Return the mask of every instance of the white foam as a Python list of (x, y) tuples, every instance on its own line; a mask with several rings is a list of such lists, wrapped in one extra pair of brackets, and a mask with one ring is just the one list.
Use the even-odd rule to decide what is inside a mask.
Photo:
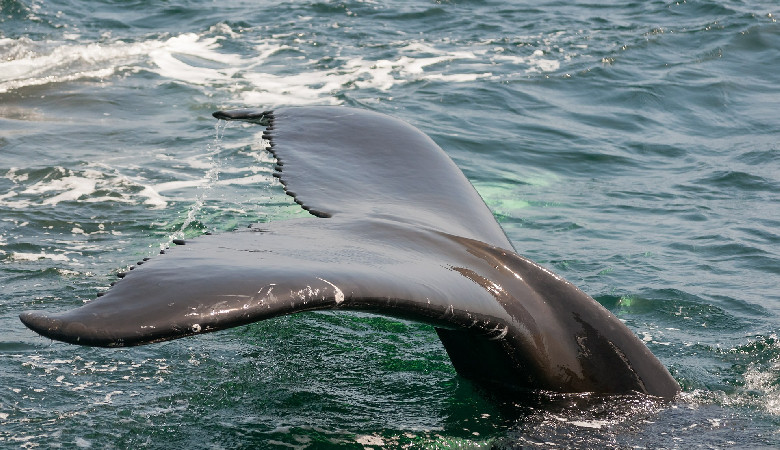
[[(59, 167), (52, 168), (49, 174), (31, 184), (26, 183), (28, 178), (17, 173), (7, 174), (6, 178), (13, 178), (17, 186), (0, 195), (0, 205), (12, 209), (26, 209), (36, 206), (55, 206), (63, 202), (75, 201), (87, 203), (112, 203), (143, 204), (154, 209), (165, 208), (170, 200), (162, 193), (190, 188), (204, 189), (213, 186), (267, 185), (275, 182), (271, 167), (249, 166), (221, 169), (217, 163), (201, 164), (194, 158), (191, 162), (197, 168), (209, 168), (201, 178), (165, 182), (156, 184), (142, 178), (126, 176), (114, 168), (101, 164), (91, 164), (91, 168), (72, 170)], [(218, 174), (223, 172), (233, 176), (220, 179)]]
[(427, 79), (432, 80), (436, 80), (455, 83), (462, 83), (467, 82), (474, 81), (481, 78), (488, 78), (492, 76), (492, 73), (488, 72), (489, 73), (475, 74), (454, 74), (450, 75), (438, 74), (433, 74), (426, 77)]
[(138, 193), (138, 195), (145, 198), (144, 203), (150, 206), (155, 209), (164, 209), (167, 205), (167, 201), (156, 190), (149, 186), (144, 186), (142, 191)]
[[(164, 77), (201, 85), (228, 81), (239, 70), (246, 69), (259, 62), (270, 53), (277, 51), (280, 47), (263, 49), (257, 58), (245, 59), (238, 55), (218, 51), (223, 36), (204, 37), (190, 32), (164, 39), (153, 38), (148, 40), (129, 43), (121, 41), (83, 43), (51, 40), (36, 42), (26, 38), (0, 40), (0, 48), (7, 57), (0, 61), (0, 93), (23, 87), (93, 78), (107, 78), (122, 70), (150, 69)], [(211, 31), (233, 35), (228, 26), (212, 27)], [(206, 63), (200, 65), (182, 61), (181, 56)], [(223, 66), (218, 68), (208, 67), (215, 65)]]
[(115, 73), (122, 65), (131, 64), (148, 55), (151, 49), (161, 44), (154, 41), (134, 43), (127, 43), (120, 41), (108, 43), (72, 43), (60, 41), (50, 41), (34, 42), (27, 38), (20, 38), (15, 40), (4, 40), (3, 47), (9, 56), (0, 61), (0, 93), (24, 87), (90, 78), (106, 78)]
[(490, 60), (496, 63), (515, 65), (525, 73), (538, 73), (554, 71), (560, 69), (560, 61), (553, 59), (543, 57), (544, 53), (539, 50), (535, 50), (530, 56), (507, 55), (502, 53), (495, 54), (490, 56)]
[(780, 373), (780, 358), (773, 358), (770, 363), (770, 368), (763, 367), (756, 363), (749, 364), (744, 374), (745, 384), (745, 389), (750, 391), (761, 392), (760, 402), (764, 410), (769, 413), (776, 416), (780, 416), (780, 387), (778, 387), (778, 373)]
[(241, 93), (241, 100), (247, 104), (267, 104), (276, 105), (280, 104), (299, 105), (322, 103), (336, 104), (340, 102), (331, 95), (351, 79), (347, 76), (325, 71), (315, 71), (286, 76), (279, 76), (267, 73), (257, 72), (243, 74), (242, 79), (250, 83), (244, 89), (252, 89)]
[[(55, 205), (61, 201), (76, 200), (82, 197), (94, 193), (97, 182), (98, 172), (92, 170), (84, 171), (83, 176), (67, 175), (61, 178), (53, 178), (58, 175), (68, 174), (72, 173), (61, 167), (56, 167), (49, 176), (23, 190), (21, 194), (38, 197), (53, 191), (59, 191), (60, 193), (52, 197), (46, 198), (40, 203), (48, 205)], [(6, 195), (12, 197), (18, 194), (12, 191)], [(1, 202), (5, 198), (0, 198)]]
[(16, 167), (11, 167), (6, 174), (6, 178), (15, 183), (22, 183), (28, 180), (30, 174), (24, 173), (19, 174), (18, 172), (20, 169)]
[(62, 261), (66, 262), (71, 260), (64, 254), (58, 254), (46, 253), (42, 251), (36, 254), (37, 253), (13, 252), (11, 255), (12, 259), (19, 261), (36, 261), (42, 259), (47, 259), (55, 261)]
[[(191, 84), (204, 85), (227, 81), (238, 71), (241, 65), (241, 58), (235, 55), (222, 54), (213, 50), (218, 47), (217, 38), (200, 39), (195, 33), (187, 33), (170, 39), (163, 45), (149, 53), (151, 60), (157, 67), (156, 72), (164, 77), (176, 79)], [(225, 64), (226, 67), (217, 69), (189, 64), (179, 59), (177, 55), (193, 56), (207, 61)]]
[(197, 180), (185, 180), (168, 182), (162, 183), (155, 185), (153, 189), (158, 193), (163, 192), (183, 189), (202, 186), (204, 183), (204, 181), (199, 179)]
[[(45, 41), (35, 42), (25, 38), (0, 40), (0, 47), (8, 57), (0, 63), (0, 93), (26, 86), (94, 78), (108, 78), (122, 71), (148, 70), (163, 78), (208, 89), (210, 96), (217, 89), (231, 92), (238, 103), (263, 105), (339, 104), (341, 100), (335, 95), (351, 88), (388, 90), (397, 85), (424, 80), (464, 83), (494, 76), (491, 67), (496, 64), (519, 66), (512, 73), (542, 73), (560, 69), (560, 59), (570, 57), (552, 45), (551, 37), (530, 37), (540, 42), (544, 49), (529, 50), (526, 55), (509, 54), (507, 46), (493, 41), (469, 43), (465, 49), (462, 43), (444, 41), (445, 50), (425, 41), (402, 41), (394, 43), (396, 55), (385, 60), (360, 57), (336, 57), (336, 66), (326, 69), (318, 69), (318, 62), (299, 57), (276, 57), (280, 51), (292, 48), (286, 44), (290, 36), (276, 36), (257, 38), (252, 56), (228, 51), (222, 44), (231, 39), (247, 39), (248, 34), (238, 34), (225, 24), (218, 24), (202, 34), (189, 33), (128, 43), (118, 40), (106, 42)], [(285, 67), (288, 73), (278, 73), (279, 67)]]
[[(333, 95), (351, 86), (363, 89), (367, 88), (385, 91), (396, 85), (421, 80), (440, 80), (454, 83), (465, 82), (492, 76), (491, 72), (474, 73), (469, 70), (463, 73), (451, 73), (448, 64), (454, 61), (482, 62), (482, 57), (470, 51), (445, 51), (420, 42), (406, 43), (399, 50), (398, 58), (377, 60), (358, 58), (344, 58), (338, 66), (325, 70), (312, 69), (317, 62), (295, 59), (289, 64), (301, 68), (297, 72), (284, 74), (261, 70), (266, 62), (279, 51), (288, 48), (277, 40), (283, 36), (267, 38), (257, 43), (255, 56), (247, 58), (237, 54), (226, 54), (221, 48), (222, 37), (204, 37), (189, 33), (172, 38), (150, 53), (151, 60), (155, 67), (151, 69), (163, 77), (194, 85), (208, 86), (212, 90), (216, 88), (226, 88), (236, 93), (241, 103), (269, 105), (337, 104), (341, 101)], [(193, 58), (210, 63), (202, 65), (195, 64)], [(221, 26), (219, 32), (229, 34), (227, 26)], [(274, 61), (274, 66), (279, 66), (278, 61)]]
[[(14, 180), (18, 187), (0, 196), (0, 206), (16, 209), (24, 209), (37, 205), (55, 206), (64, 201), (78, 201), (90, 203), (108, 202), (113, 203), (117, 202), (134, 204), (143, 203), (154, 208), (164, 208), (168, 203), (147, 181), (140, 179), (132, 179), (109, 167), (101, 164), (92, 164), (92, 168), (86, 168), (78, 171), (58, 167), (52, 168), (50, 173), (38, 181), (30, 185), (25, 185), (28, 178), (15, 172), (5, 176)], [(109, 191), (110, 195), (94, 196), (99, 191)]]
[(59, 180), (55, 180), (48, 184), (41, 185), (30, 188), (24, 191), (25, 194), (36, 194), (53, 190), (63, 190), (64, 192), (43, 201), (43, 204), (54, 205), (62, 201), (70, 201), (77, 200), (83, 196), (88, 196), (94, 192), (97, 184), (97, 180), (90, 177), (85, 177), (71, 176)]
[(579, 427), (588, 428), (601, 429), (601, 428), (610, 424), (610, 422), (601, 420), (597, 420), (581, 421), (576, 420), (574, 421), (570, 421), (571, 424)]
[(227, 179), (220, 180), (216, 185), (252, 185), (259, 184), (266, 185), (270, 183), (275, 182), (273, 176), (265, 174), (256, 174), (237, 178)]
[(526, 70), (527, 73), (540, 72), (551, 72), (560, 69), (560, 62), (556, 60), (540, 58), (529, 60), (531, 67)]

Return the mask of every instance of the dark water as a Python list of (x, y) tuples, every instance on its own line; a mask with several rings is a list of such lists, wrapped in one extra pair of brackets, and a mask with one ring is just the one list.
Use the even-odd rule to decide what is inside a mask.
[[(319, 448), (330, 446), (387, 448), (638, 447), (690, 448), (780, 446), (780, 33), (774, 1), (512, 2), (275, 2), (221, 1), (1, 1), (0, 6), (0, 447)], [(450, 154), (488, 203), (519, 252), (564, 275), (610, 309), (646, 342), (684, 388), (680, 400), (666, 405), (641, 397), (596, 398), (538, 393), (516, 404), (489, 398), (455, 373), (433, 330), (427, 326), (366, 314), (311, 313), (282, 318), (214, 334), (138, 348), (111, 350), (76, 347), (39, 338), (17, 321), (19, 312), (30, 309), (65, 310), (94, 298), (122, 270), (177, 238), (228, 230), (254, 222), (305, 216), (271, 176), (273, 161), (260, 144), (261, 127), (217, 124), (209, 112), (226, 107), (271, 107), (303, 104), (340, 104), (393, 114), (422, 129)]]

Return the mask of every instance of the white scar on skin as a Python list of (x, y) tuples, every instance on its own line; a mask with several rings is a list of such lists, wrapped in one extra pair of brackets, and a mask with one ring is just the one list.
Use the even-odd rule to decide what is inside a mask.
[(328, 284), (334, 288), (335, 292), (335, 300), (336, 304), (341, 304), (344, 300), (344, 295), (343, 293), (337, 286), (330, 282), (324, 279), (318, 277), (318, 279)]

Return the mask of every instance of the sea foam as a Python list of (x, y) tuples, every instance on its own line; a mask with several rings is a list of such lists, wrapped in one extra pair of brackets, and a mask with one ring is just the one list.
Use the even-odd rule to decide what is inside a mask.
[[(116, 40), (94, 42), (49, 40), (38, 42), (26, 38), (0, 39), (0, 48), (9, 57), (0, 63), (0, 93), (31, 86), (87, 80), (101, 80), (126, 72), (149, 71), (165, 79), (203, 89), (211, 96), (216, 91), (227, 91), (236, 104), (279, 105), (337, 104), (343, 101), (335, 94), (346, 89), (371, 89), (382, 92), (401, 84), (423, 81), (442, 81), (450, 83), (467, 83), (483, 78), (496, 77), (490, 68), (496, 64), (517, 66), (515, 73), (538, 73), (558, 70), (563, 55), (529, 49), (526, 55), (508, 54), (491, 42), (476, 42), (463, 49), (452, 50), (450, 43), (444, 43), (449, 49), (437, 48), (434, 44), (417, 41), (396, 43), (392, 56), (379, 59), (361, 56), (339, 55), (333, 58), (335, 63), (324, 69), (318, 60), (300, 58), (286, 36), (281, 35), (258, 38), (249, 44), (254, 50), (248, 54), (227, 50), (224, 44), (240, 37), (229, 27), (223, 24), (201, 33), (184, 33), (172, 36), (153, 36), (135, 43)], [(275, 66), (263, 71), (265, 65), (290, 67), (288, 73), (281, 75)], [(295, 56), (279, 56), (286, 51), (291, 51)]]

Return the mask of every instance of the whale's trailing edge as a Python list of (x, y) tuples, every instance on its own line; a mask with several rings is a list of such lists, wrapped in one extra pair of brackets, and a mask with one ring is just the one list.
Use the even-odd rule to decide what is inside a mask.
[(680, 387), (640, 340), (608, 311), (569, 282), (517, 254), (477, 193), (447, 155), (421, 132), (402, 121), (375, 113), (340, 107), (307, 107), (263, 111), (245, 110), (214, 113), (216, 118), (244, 120), (269, 126), (265, 134), (278, 161), (278, 177), (294, 200), (320, 219), (303, 219), (259, 225), (242, 231), (197, 238), (177, 246), (135, 268), (102, 297), (82, 307), (59, 314), (28, 312), (20, 317), (28, 327), (50, 338), (84, 345), (107, 346), (139, 345), (222, 329), (295, 312), (323, 309), (363, 310), (430, 323), (436, 329), (459, 374), (492, 385), (571, 392), (625, 393), (635, 391), (667, 398), (675, 396)]

